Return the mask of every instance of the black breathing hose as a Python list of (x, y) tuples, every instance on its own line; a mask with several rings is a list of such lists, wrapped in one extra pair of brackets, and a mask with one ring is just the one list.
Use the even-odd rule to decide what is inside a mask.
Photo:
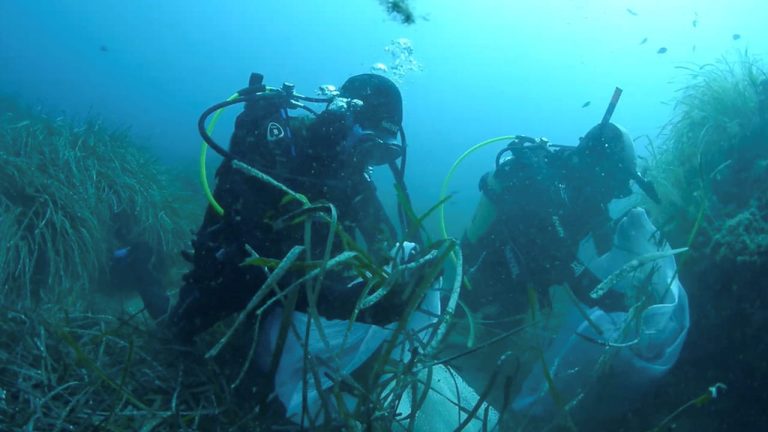
[(245, 102), (249, 99), (241, 96), (233, 99), (215, 104), (204, 111), (199, 118), (198, 123), (198, 131), (202, 138), (210, 148), (225, 159), (232, 159), (232, 155), (226, 150), (215, 142), (208, 133), (205, 126), (209, 116), (218, 110), (236, 104)]
[(252, 86), (241, 89), (236, 93), (238, 97), (215, 104), (204, 111), (199, 118), (198, 123), (198, 132), (206, 143), (218, 154), (226, 159), (232, 159), (232, 154), (215, 142), (207, 131), (205, 126), (209, 116), (219, 110), (235, 104), (247, 102), (268, 97), (281, 98), (286, 98), (286, 106), (304, 110), (316, 116), (318, 113), (311, 108), (296, 102), (292, 99), (299, 99), (312, 102), (328, 102), (328, 98), (312, 98), (299, 95), (294, 93), (290, 95), (286, 94), (283, 90), (269, 89), (263, 86)]

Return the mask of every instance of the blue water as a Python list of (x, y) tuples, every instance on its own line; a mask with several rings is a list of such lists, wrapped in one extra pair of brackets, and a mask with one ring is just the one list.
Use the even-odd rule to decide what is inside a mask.
[[(292, 81), (300, 92), (311, 95), (320, 84), (340, 84), (350, 75), (368, 71), (373, 63), (392, 63), (384, 48), (397, 38), (408, 38), (414, 46), (413, 56), (424, 68), (406, 75), (400, 83), (405, 102), (405, 128), (410, 142), (408, 181), (417, 209), (425, 210), (438, 199), (440, 185), (452, 162), (468, 147), (485, 139), (508, 134), (546, 136), (556, 143), (575, 144), (583, 133), (599, 121), (615, 86), (625, 89), (613, 120), (627, 127), (634, 136), (649, 135), (655, 139), (669, 118), (676, 90), (685, 82), (685, 71), (676, 67), (707, 63), (746, 48), (758, 56), (768, 52), (768, 2), (757, 0), (712, 1), (674, 0), (664, 2), (591, 0), (455, 1), (420, 0), (412, 2), (418, 21), (409, 27), (388, 16), (377, 0), (226, 0), (212, 1), (146, 0), (0, 0), (0, 91), (17, 95), (25, 101), (80, 116), (96, 113), (113, 125), (130, 126), (140, 141), (153, 147), (163, 159), (194, 171), (199, 144), (195, 121), (202, 110), (246, 85), (250, 71), (262, 72), (270, 86)], [(457, 194), (448, 207), (449, 233), (458, 236), (468, 220), (477, 197), (477, 179), (491, 167), (498, 146), (476, 153), (462, 165), (448, 190)], [(237, 108), (225, 114), (214, 137), (226, 143)], [(376, 174), (382, 198), (392, 205), (391, 180), (384, 172)]]
[[(555, 143), (572, 145), (601, 118), (615, 87), (625, 90), (612, 120), (626, 127), (634, 137), (650, 137), (657, 145), (663, 141), (663, 127), (672, 117), (677, 91), (687, 83), (688, 70), (748, 50), (753, 58), (768, 59), (768, 0), (633, 0), (412, 0), (417, 23), (407, 27), (388, 15), (378, 0), (0, 0), (0, 94), (10, 94), (29, 104), (78, 118), (96, 114), (115, 127), (129, 127), (139, 143), (147, 145), (166, 163), (196, 177), (200, 142), (196, 124), (201, 111), (247, 85), (250, 72), (261, 72), (270, 87), (293, 81), (300, 93), (313, 95), (320, 84), (340, 84), (349, 76), (370, 71), (373, 64), (394, 62), (386, 48), (403, 37), (413, 45), (413, 58), (422, 68), (408, 73), (398, 82), (404, 97), (405, 127), (409, 143), (407, 182), (417, 210), (424, 211), (438, 200), (440, 187), (452, 163), (473, 144), (502, 135), (521, 134), (547, 137)], [(704, 276), (691, 280), (691, 332), (670, 390), (660, 385), (661, 403), (655, 418), (670, 413), (720, 379), (732, 388), (721, 403), (698, 408), (703, 422), (716, 418), (723, 424), (765, 424), (760, 405), (765, 399), (765, 369), (763, 336), (764, 310), (763, 291), (746, 287), (709, 285)], [(479, 195), (477, 184), (481, 175), (492, 168), (500, 143), (476, 152), (461, 165), (447, 190), (456, 195), (446, 206), (449, 235), (459, 237), (468, 223)], [(375, 176), (381, 198), (392, 212), (395, 202), (390, 173), (380, 169)], [(239, 107), (226, 110), (213, 137), (222, 144), (228, 142)], [(645, 139), (637, 139), (637, 152), (646, 155)], [(219, 161), (210, 154), (210, 173)]]

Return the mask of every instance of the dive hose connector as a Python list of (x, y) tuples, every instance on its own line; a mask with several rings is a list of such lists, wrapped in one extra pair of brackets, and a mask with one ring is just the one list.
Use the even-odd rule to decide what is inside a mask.
[(282, 90), (286, 97), (292, 98), (294, 96), (295, 92), (295, 86), (293, 83), (285, 82), (282, 85)]
[(498, 169), (501, 163), (508, 158), (502, 158), (507, 153), (511, 153), (512, 157), (514, 157), (515, 152), (524, 148), (537, 147), (547, 147), (550, 145), (550, 141), (544, 137), (536, 138), (523, 135), (515, 135), (502, 150), (497, 153), (495, 161), (496, 168)]

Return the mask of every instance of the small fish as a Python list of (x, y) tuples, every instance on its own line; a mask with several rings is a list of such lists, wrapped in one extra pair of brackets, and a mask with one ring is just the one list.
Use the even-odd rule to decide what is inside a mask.
[(741, 35), (737, 33), (732, 35), (732, 39), (735, 41), (741, 39)]
[(692, 47), (692, 52), (693, 52), (695, 53), (697, 48), (696, 44), (695, 46), (694, 44)]
[(694, 14), (694, 18), (692, 22), (692, 26), (695, 28), (697, 28), (699, 22), (698, 18), (698, 14), (696, 11)]
[(629, 8), (626, 9), (626, 10), (630, 15), (634, 16), (638, 16), (638, 13), (633, 10)]
[(667, 52), (669, 50), (665, 47), (662, 47), (657, 50), (657, 54), (663, 54)]
[(648, 41), (648, 37), (646, 37), (642, 39), (639, 45), (643, 45), (644, 44)]
[(109, 48), (105, 45), (100, 45), (99, 47), (99, 51), (104, 52), (108, 52), (109, 50)]
[(581, 107), (581, 108), (585, 108), (589, 106), (590, 106), (591, 102), (592, 101), (586, 101)]

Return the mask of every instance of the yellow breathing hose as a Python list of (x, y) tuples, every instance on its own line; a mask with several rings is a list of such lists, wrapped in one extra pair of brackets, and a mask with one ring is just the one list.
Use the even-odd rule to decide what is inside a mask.
[[(445, 220), (445, 214), (444, 209), (448, 186), (455, 171), (464, 160), (476, 151), (489, 145), (501, 141), (508, 141), (513, 139), (517, 136), (501, 136), (483, 141), (470, 148), (460, 155), (451, 167), (442, 185), (439, 200), (442, 204), (440, 206), (440, 226), (443, 238), (448, 238)], [(475, 342), (475, 329), (474, 320), (469, 310), (463, 303), (459, 302), (466, 315), (469, 328), (469, 333), (467, 339), (467, 347), (470, 348), (474, 346)], [(471, 290), (471, 285), (465, 275), (462, 282)], [(451, 256), (455, 265), (457, 262), (457, 257), (452, 252)]]
[[(206, 158), (208, 146), (206, 142), (203, 140), (200, 156), (200, 179), (206, 198), (211, 206), (217, 214), (222, 215), (224, 214), (224, 210), (215, 199), (209, 185), (207, 177), (206, 166)], [(211, 135), (220, 116), (224, 108), (220, 108), (214, 113), (212, 118), (206, 129), (208, 135)], [(235, 93), (226, 100), (230, 101), (240, 96), (239, 93)]]
[(455, 171), (462, 162), (469, 156), (476, 151), (491, 144), (501, 141), (508, 141), (513, 139), (517, 136), (500, 136), (479, 143), (468, 149), (454, 162), (442, 184), (439, 200), (442, 204), (440, 206), (440, 224), (442, 236), (447, 239), (448, 237), (445, 221), (445, 214), (444, 210), (445, 204), (444, 200), (445, 200), (449, 183)]

